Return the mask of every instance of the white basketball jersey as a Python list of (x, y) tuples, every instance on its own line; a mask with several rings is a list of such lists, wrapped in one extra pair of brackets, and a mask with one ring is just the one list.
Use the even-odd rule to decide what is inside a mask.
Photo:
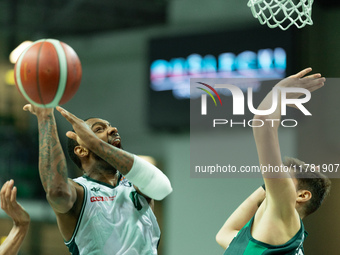
[(145, 198), (137, 193), (132, 184), (124, 177), (120, 176), (116, 187), (98, 181), (85, 176), (73, 180), (84, 187), (84, 200), (80, 215), (74, 232), (72, 237), (69, 241), (65, 243), (73, 255), (157, 255), (157, 248), (160, 237), (160, 230), (155, 216), (151, 208)]

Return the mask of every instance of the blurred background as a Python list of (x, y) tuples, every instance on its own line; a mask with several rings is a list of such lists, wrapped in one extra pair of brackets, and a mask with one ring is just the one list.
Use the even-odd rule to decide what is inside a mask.
[[(157, 91), (152, 85), (152, 70), (157, 66), (154, 61), (161, 59), (170, 63), (173, 75), (181, 74), (183, 60), (192, 54), (211, 55), (216, 58), (223, 53), (232, 52), (236, 54), (248, 50), (260, 50), (278, 36), (287, 49), (287, 60), (284, 75), (289, 75), (309, 66), (326, 77), (339, 78), (340, 40), (340, 2), (328, 0), (314, 0), (312, 18), (315, 24), (301, 29), (291, 28), (276, 35), (273, 29), (261, 25), (252, 15), (246, 0), (96, 0), (29, 0), (0, 0), (0, 184), (11, 178), (18, 188), (18, 199), (31, 215), (32, 221), (29, 233), (19, 254), (28, 255), (69, 254), (57, 229), (55, 217), (46, 201), (38, 173), (38, 134), (36, 118), (21, 110), (25, 102), (13, 85), (12, 72), (14, 65), (9, 60), (9, 54), (24, 40), (34, 41), (43, 38), (54, 38), (69, 44), (77, 53), (82, 63), (83, 75), (81, 85), (76, 95), (64, 107), (80, 118), (96, 116), (106, 119), (118, 128), (125, 149), (135, 154), (152, 156), (171, 181), (174, 192), (163, 201), (156, 204), (156, 214), (160, 221), (162, 233), (160, 251), (162, 255), (192, 254), (203, 255), (224, 253), (215, 241), (215, 235), (228, 217), (245, 198), (263, 183), (261, 178), (190, 178), (190, 154), (189, 101), (170, 91)], [(340, 121), (339, 106), (340, 85), (333, 83), (316, 94), (308, 105), (314, 117), (302, 119), (297, 128), (280, 131), (282, 154), (299, 158), (306, 162), (334, 164), (339, 163), (340, 139), (339, 131)], [(334, 179), (331, 193), (320, 210), (305, 220), (305, 226), (309, 234), (304, 246), (307, 255), (339, 254), (340, 206), (337, 194), (340, 189), (339, 179)], [(202, 145), (222, 140), (231, 145), (222, 151), (217, 143), (216, 154), (232, 160), (235, 165), (254, 165), (258, 163), (255, 146), (250, 128), (228, 129), (223, 136), (210, 136), (202, 131)], [(65, 133), (72, 127), (56, 112), (60, 140), (65, 146)], [(0, 209), (0, 236), (6, 236), (12, 225), (11, 220)], [(69, 177), (82, 175), (69, 161)], [(156, 70), (162, 74), (162, 64)], [(257, 41), (263, 42), (264, 46), (257, 45)]]

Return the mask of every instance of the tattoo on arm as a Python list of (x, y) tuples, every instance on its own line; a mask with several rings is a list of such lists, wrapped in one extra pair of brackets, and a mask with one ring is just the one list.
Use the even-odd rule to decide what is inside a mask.
[(101, 141), (98, 145), (94, 147), (94, 151), (104, 160), (113, 166), (123, 174), (127, 174), (131, 168), (133, 163), (133, 155), (125, 151), (112, 146)]
[(53, 115), (51, 115), (39, 121), (39, 171), (41, 180), (44, 188), (46, 192), (51, 189), (55, 188), (62, 183), (67, 183), (67, 168), (65, 156), (61, 147), (57, 131), (55, 120)]

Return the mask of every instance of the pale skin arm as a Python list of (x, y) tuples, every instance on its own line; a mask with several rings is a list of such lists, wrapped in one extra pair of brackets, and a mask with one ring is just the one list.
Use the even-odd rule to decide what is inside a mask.
[(219, 231), (216, 236), (216, 240), (219, 245), (225, 249), (229, 246), (230, 243), (236, 235), (242, 228), (254, 215), (265, 198), (266, 194), (263, 188), (260, 187), (250, 195), (232, 214), (227, 220)]
[(14, 181), (10, 180), (5, 183), (2, 188), (0, 193), (1, 195), (1, 208), (12, 218), (13, 222), (13, 226), (9, 234), (2, 245), (0, 247), (0, 255), (16, 255), (18, 252), (22, 244), (27, 233), (29, 228), (30, 218), (28, 214), (16, 200), (17, 189), (14, 185)]
[(51, 108), (41, 108), (28, 104), (24, 106), (24, 111), (29, 111), (37, 117), (39, 130), (39, 172), (42, 184), (45, 191), (47, 199), (56, 213), (66, 213), (72, 208), (77, 198), (77, 192), (73, 183), (68, 180), (67, 173), (67, 166), (65, 157), (59, 140), (53, 109)]
[[(295, 210), (296, 198), (296, 192), (294, 184), (288, 173), (279, 173), (273, 178), (267, 178), (274, 176), (269, 176), (265, 173), (262, 174), (266, 185), (266, 208), (280, 218), (291, 218)], [(265, 124), (259, 128), (253, 128), (253, 131), (257, 149), (260, 164), (264, 166), (280, 166), (282, 165), (278, 134), (278, 120), (272, 127), (272, 122), (266, 121), (268, 119), (281, 119), (281, 106), (280, 93), (278, 93), (278, 106), (272, 114), (264, 116), (259, 116), (257, 115), (253, 118), (263, 120)], [(285, 79), (279, 82), (275, 87), (282, 88), (293, 87), (306, 89), (312, 92), (322, 87), (324, 84), (325, 79), (319, 74), (315, 74), (304, 77), (313, 69), (307, 68), (300, 72)], [(272, 103), (272, 92), (270, 92), (261, 103), (258, 109), (261, 110), (265, 110), (270, 108)], [(287, 95), (287, 97), (293, 99), (298, 98), (302, 94), (292, 93)]]
[[(270, 178), (263, 172), (263, 176), (266, 186), (266, 192), (260, 187), (238, 207), (225, 223), (216, 236), (216, 240), (225, 250), (238, 232), (256, 213), (260, 217), (266, 213), (264, 217), (266, 222), (262, 221), (260, 226), (263, 228), (269, 227), (268, 236), (260, 236), (261, 241), (269, 243), (277, 241), (270, 240), (273, 235), (273, 226), (280, 228), (282, 222), (286, 221), (295, 224), (299, 224), (299, 220), (295, 221), (296, 217), (295, 208), (296, 191), (292, 180), (283, 175), (282, 178)], [(260, 164), (264, 165), (279, 166), (282, 164), (278, 137), (278, 122), (265, 121), (268, 119), (281, 119), (280, 99), (277, 108), (275, 112), (267, 116), (255, 116), (254, 119), (260, 119), (266, 124), (260, 128), (253, 128)], [(323, 86), (325, 79), (319, 74), (312, 75), (302, 78), (312, 70), (308, 68), (299, 73), (281, 81), (275, 86), (282, 87), (295, 87), (306, 88), (311, 92)], [(272, 104), (272, 92), (270, 92), (261, 103), (257, 110), (266, 110), (271, 108)], [(288, 98), (298, 98), (301, 94), (289, 94)], [(253, 225), (252, 231), (259, 230)], [(291, 232), (296, 233), (295, 229)], [(280, 222), (277, 221), (280, 217)], [(273, 128), (272, 123), (275, 124)]]

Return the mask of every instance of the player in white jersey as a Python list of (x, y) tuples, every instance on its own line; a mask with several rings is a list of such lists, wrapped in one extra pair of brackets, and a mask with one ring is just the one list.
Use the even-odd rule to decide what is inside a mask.
[(159, 169), (137, 156), (122, 150), (121, 141), (117, 128), (111, 126), (108, 121), (98, 118), (93, 118), (83, 121), (61, 107), (56, 108), (73, 126), (74, 131), (69, 131), (66, 135), (71, 141), (71, 159), (84, 171), (84, 176), (72, 180), (67, 178), (67, 168), (65, 156), (59, 141), (53, 109), (36, 107), (29, 104), (24, 106), (24, 110), (29, 111), (37, 116), (39, 129), (39, 170), (41, 179), (47, 198), (57, 217), (58, 226), (67, 246), (72, 254), (91, 255), (121, 254), (128, 255), (146, 255), (157, 254), (157, 248), (160, 236), (160, 231), (155, 217), (152, 210), (153, 199), (161, 200), (172, 192), (170, 181)]

